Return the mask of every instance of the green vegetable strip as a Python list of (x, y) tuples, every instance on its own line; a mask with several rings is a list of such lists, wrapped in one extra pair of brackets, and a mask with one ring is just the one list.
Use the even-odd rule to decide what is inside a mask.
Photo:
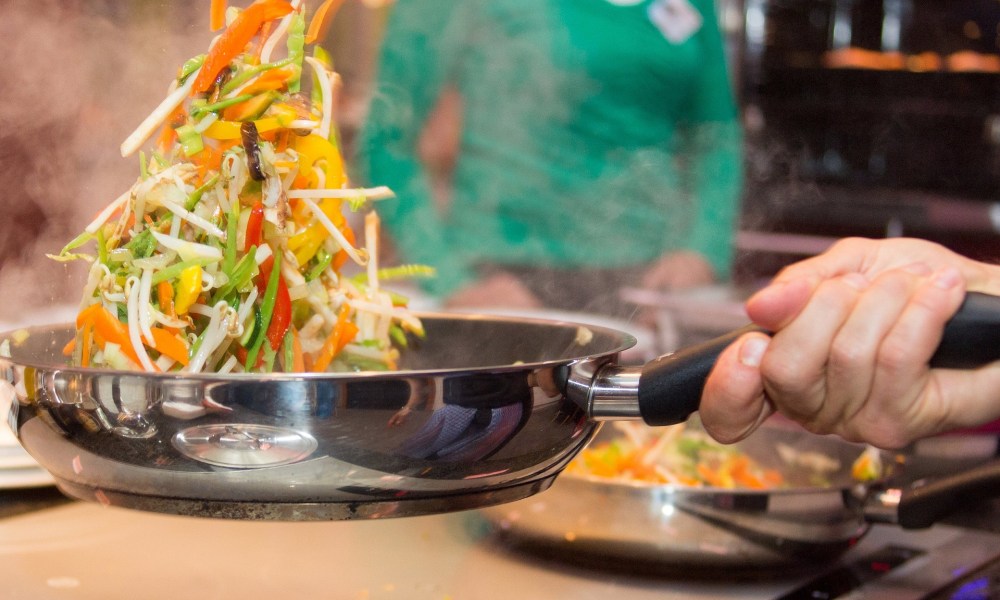
[(280, 61), (259, 65), (251, 68), (235, 76), (222, 88), (221, 93), (223, 96), (233, 91), (251, 79), (259, 74), (269, 70), (286, 66), (293, 63), (292, 57)]
[(263, 347), (264, 357), (263, 368), (264, 372), (273, 372), (274, 368), (274, 364), (277, 354), (275, 350), (271, 348), (270, 344), (265, 344)]
[(226, 234), (226, 243), (223, 256), (222, 269), (226, 276), (231, 279), (236, 264), (237, 246), (237, 229), (239, 217), (239, 202), (235, 202), (232, 206), (228, 220)]
[(255, 342), (248, 352), (247, 360), (245, 366), (245, 370), (249, 371), (256, 363), (257, 359), (262, 343), (267, 340), (266, 332), (270, 324), (276, 301), (278, 285), (280, 277), (282, 255), (279, 253), (274, 254), (274, 261), (264, 296), (261, 305), (262, 323), (262, 334), (256, 338)]
[[(432, 267), (424, 265), (417, 265), (412, 264), (380, 269), (377, 272), (378, 279), (383, 281), (397, 279), (413, 277), (432, 277), (436, 274), (436, 270)], [(362, 272), (351, 278), (352, 282), (363, 285), (368, 283), (367, 272)]]
[(175, 129), (184, 154), (187, 158), (204, 150), (204, 143), (201, 134), (190, 125), (183, 125)]
[(201, 54), (190, 59), (183, 64), (178, 79), (181, 84), (183, 84), (187, 78), (203, 65), (207, 54)]
[(292, 18), (288, 31), (286, 43), (288, 51), (288, 60), (292, 61), (297, 67), (297, 74), (288, 81), (289, 93), (294, 94), (299, 92), (301, 88), (301, 75), (305, 52), (305, 17), (300, 13), (296, 13)]
[(85, 231), (79, 235), (68, 243), (67, 245), (63, 247), (59, 254), (61, 256), (68, 254), (71, 251), (85, 244), (95, 237), (95, 235)]
[(306, 277), (306, 281), (311, 281), (320, 276), (331, 263), (335, 255), (322, 250), (317, 254), (319, 261), (310, 271)]
[(211, 259), (203, 258), (198, 259), (193, 259), (176, 263), (153, 274), (152, 279), (152, 285), (177, 278), (183, 270), (193, 266), (206, 266), (216, 261)]
[(99, 262), (106, 265), (109, 261), (109, 255), (107, 247), (107, 243), (104, 234), (103, 227), (96, 232), (96, 242), (98, 253), (98, 258)]
[(399, 347), (404, 348), (408, 348), (408, 341), (402, 328), (395, 324), (390, 326), (389, 334), (392, 339)]
[(294, 362), (294, 335), (291, 327), (290, 326), (283, 341), (283, 354), (284, 372), (291, 372)]
[(204, 184), (192, 192), (185, 204), (185, 208), (189, 211), (193, 211), (201, 199), (204, 193), (215, 186), (219, 179), (219, 175), (215, 175)]
[(203, 114), (211, 112), (215, 112), (236, 104), (238, 104), (254, 97), (252, 94), (246, 94), (226, 99), (200, 107), (191, 112), (193, 117), (197, 117)]
[(140, 179), (144, 181), (148, 179), (149, 175), (146, 156), (144, 152), (140, 150), (139, 152), (140, 174)]
[(235, 290), (240, 290), (250, 283), (253, 275), (256, 264), (255, 260), (256, 246), (253, 246), (247, 254), (243, 256), (233, 269), (232, 274), (228, 282), (218, 289), (214, 295), (212, 301), (213, 304), (226, 297)]

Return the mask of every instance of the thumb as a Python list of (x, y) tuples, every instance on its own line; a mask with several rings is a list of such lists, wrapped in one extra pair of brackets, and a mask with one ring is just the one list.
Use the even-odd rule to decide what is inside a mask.
[(706, 382), (699, 411), (701, 420), (707, 432), (714, 438), (723, 443), (733, 443), (750, 435), (760, 423), (775, 411), (765, 395), (763, 381), (758, 367), (770, 341), (767, 335), (760, 333), (749, 333), (741, 337), (722, 352)]

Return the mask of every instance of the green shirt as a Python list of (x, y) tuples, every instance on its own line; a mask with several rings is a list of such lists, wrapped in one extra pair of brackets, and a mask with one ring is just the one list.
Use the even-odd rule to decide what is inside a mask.
[[(722, 278), (728, 274), (741, 182), (741, 136), (712, 1), (691, 0), (703, 23), (688, 39), (670, 41), (648, 15), (652, 0), (620, 6), (607, 0), (400, 0), (388, 22), (370, 113), (359, 142), (358, 165), (371, 184), (392, 186), (398, 198), (378, 204), (384, 222), (406, 261), (435, 265), (440, 273), (429, 285), (430, 292), (445, 295), (473, 280), (475, 264), (611, 268), (644, 264), (671, 250), (689, 249), (704, 254)], [(415, 147), (421, 128), (445, 84), (457, 86), (463, 99), (461, 142), (450, 208), (443, 214), (436, 210)]]

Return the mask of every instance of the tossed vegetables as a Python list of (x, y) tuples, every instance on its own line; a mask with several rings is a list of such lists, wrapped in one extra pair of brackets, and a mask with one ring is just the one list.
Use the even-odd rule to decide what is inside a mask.
[[(584, 449), (568, 467), (567, 472), (617, 481), (659, 485), (765, 490), (805, 484), (822, 487), (830, 485), (830, 476), (843, 470), (841, 463), (834, 458), (820, 453), (798, 449), (782, 443), (775, 444), (770, 466), (766, 466), (736, 446), (719, 444), (701, 428), (698, 419), (694, 418), (684, 424), (655, 429), (627, 422), (614, 423), (618, 434), (612, 441), (603, 442)], [(869, 482), (885, 476), (886, 468), (877, 449), (868, 446), (851, 464), (851, 474), (854, 481)], [(796, 473), (795, 481), (790, 481), (783, 473), (787, 468)]]
[[(310, 21), (301, 1), (257, 0), (242, 10), (214, 0), (209, 8), (212, 28), (227, 26), (207, 52), (184, 63), (167, 97), (122, 144), (123, 156), (134, 153), (160, 129), (149, 158), (140, 152), (140, 176), (133, 186), (110, 204), (54, 260), (92, 260), (77, 320), (77, 337), (67, 348), (77, 365), (152, 371), (315, 371), (395, 368), (402, 331), (423, 336), (421, 321), (409, 312), (400, 296), (382, 289), (376, 279), (383, 271), (390, 277), (432, 275), (426, 267), (407, 265), (387, 270), (377, 270), (377, 238), (370, 224), (363, 247), (356, 247), (356, 236), (343, 209), (355, 211), (393, 193), (386, 188), (352, 189), (337, 142), (333, 109), (337, 77), (323, 60), (305, 56), (305, 23), (311, 22), (310, 35), (323, 30), (340, 3), (326, 2)], [(352, 259), (365, 276), (351, 279), (340, 271)], [(301, 69), (308, 62), (316, 77), (301, 78)], [(90, 242), (97, 246), (93, 256), (78, 251)]]

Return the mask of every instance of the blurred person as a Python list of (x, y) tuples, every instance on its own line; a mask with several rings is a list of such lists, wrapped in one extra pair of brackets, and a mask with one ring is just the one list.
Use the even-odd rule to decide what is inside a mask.
[(776, 411), (818, 433), (831, 433), (884, 448), (898, 448), (923, 437), (954, 430), (981, 426), (1000, 418), (1000, 361), (974, 370), (930, 368), (928, 364), (941, 339), (943, 328), (960, 306), (967, 290), (1000, 295), (1000, 266), (974, 261), (928, 241), (898, 238), (885, 240), (845, 239), (823, 254), (786, 267), (769, 285), (750, 298), (746, 308), (753, 321), (775, 334), (747, 333), (724, 351), (707, 380), (699, 413), (706, 428), (718, 441), (734, 442), (746, 436)]
[(741, 134), (713, 4), (708, 0), (407, 0), (396, 3), (389, 19), (370, 109), (359, 144), (359, 164), (371, 182), (391, 186), (398, 198), (378, 205), (403, 261), (435, 265), (438, 275), (426, 282), (426, 289), (448, 306), (580, 309), (626, 316), (632, 311), (618, 299), (619, 287), (676, 288), (709, 284), (729, 276), (733, 233), (741, 188)]

